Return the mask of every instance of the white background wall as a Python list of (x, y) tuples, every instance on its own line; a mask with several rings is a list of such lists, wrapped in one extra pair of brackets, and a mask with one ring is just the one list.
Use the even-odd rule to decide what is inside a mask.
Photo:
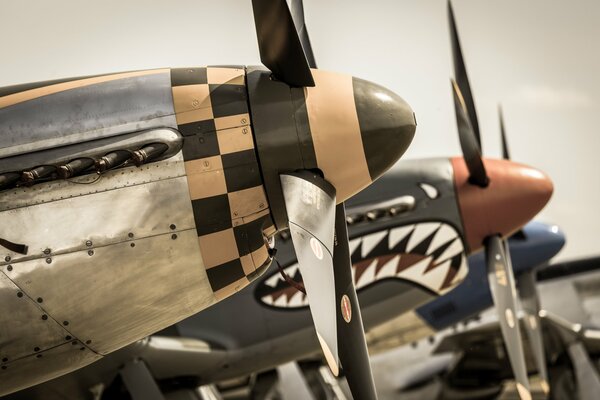
[[(464, 52), (478, 111), (486, 156), (500, 156), (497, 104), (503, 105), (511, 152), (514, 160), (536, 166), (548, 173), (555, 182), (555, 196), (538, 218), (561, 225), (569, 242), (559, 259), (570, 259), (599, 254), (597, 227), (600, 223), (600, 131), (600, 3), (595, 0), (505, 0), (501, 1), (455, 0), (454, 5)], [(187, 66), (213, 64), (259, 64), (250, 0), (107, 0), (99, 1), (77, 0), (1, 0), (0, 5), (0, 86), (62, 77), (169, 66)], [(445, 0), (382, 0), (376, 1), (340, 0), (305, 0), (306, 18), (319, 68), (349, 73), (385, 85), (405, 98), (416, 112), (419, 126), (416, 137), (406, 157), (459, 155), (459, 149), (449, 82), (451, 63)]]

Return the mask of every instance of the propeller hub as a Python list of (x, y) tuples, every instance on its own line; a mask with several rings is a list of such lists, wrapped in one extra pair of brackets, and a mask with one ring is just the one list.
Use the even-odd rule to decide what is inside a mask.
[(457, 197), (462, 217), (467, 242), (472, 252), (481, 248), (485, 239), (492, 235), (499, 234), (505, 237), (516, 231), (534, 217), (548, 202), (553, 192), (553, 184), (549, 177), (542, 172), (529, 166), (505, 160), (485, 159), (483, 160), (489, 179), (489, 185), (485, 187), (479, 187), (468, 182), (469, 172), (462, 157), (452, 158)]

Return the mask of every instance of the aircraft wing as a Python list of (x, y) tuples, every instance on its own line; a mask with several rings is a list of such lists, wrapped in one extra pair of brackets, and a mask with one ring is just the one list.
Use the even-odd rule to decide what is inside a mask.
[(176, 376), (196, 376), (201, 377), (205, 372), (226, 366), (228, 355), (226, 350), (212, 349), (208, 343), (196, 339), (176, 337), (152, 336), (121, 349), (88, 366), (74, 372), (50, 381), (7, 396), (2, 399), (13, 400), (21, 399), (42, 400), (87, 399), (109, 386), (114, 379), (122, 379), (122, 371), (128, 364), (138, 360), (142, 360), (153, 377), (159, 380)]

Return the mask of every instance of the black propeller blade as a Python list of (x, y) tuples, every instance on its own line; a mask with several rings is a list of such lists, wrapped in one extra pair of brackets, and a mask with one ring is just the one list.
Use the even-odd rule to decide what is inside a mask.
[(448, 1), (448, 11), (450, 28), (454, 70), (456, 82), (462, 93), (467, 112), (473, 129), (473, 133), (479, 147), (481, 150), (481, 140), (479, 126), (473, 98), (464, 61), (456, 26), (454, 13), (450, 1)]
[(266, 67), (270, 69), (277, 78), (291, 86), (315, 86), (314, 81), (288, 6), (285, 0), (252, 0), (255, 23), (261, 60)]
[(291, 0), (291, 12), (293, 20), (305, 54), (310, 68), (317, 68), (317, 67), (309, 37), (305, 22), (303, 4), (302, 0)]
[(469, 182), (480, 187), (486, 187), (489, 181), (481, 156), (481, 141), (477, 116), (466, 70), (456, 27), (454, 15), (450, 1), (449, 0), (448, 8), (449, 21), (455, 78), (452, 82), (453, 94), (459, 138), (464, 158), (470, 173)]
[(453, 91), (453, 97), (455, 106), (455, 110), (460, 143), (465, 162), (469, 171), (469, 182), (480, 187), (487, 187), (489, 181), (481, 155), (479, 146), (475, 138), (472, 127), (460, 89), (455, 81), (451, 80)]
[(510, 160), (510, 156), (508, 148), (508, 146), (505, 129), (503, 114), (501, 106), (498, 107), (500, 125), (500, 129), (502, 144), (502, 151), (503, 159), (508, 160)]
[(370, 365), (368, 350), (365, 338), (362, 318), (352, 274), (346, 219), (345, 207), (342, 203), (336, 206), (335, 228), (336, 236), (334, 247), (334, 266), (336, 301), (339, 307), (337, 315), (338, 349), (342, 367), (354, 399), (377, 399), (376, 392)]

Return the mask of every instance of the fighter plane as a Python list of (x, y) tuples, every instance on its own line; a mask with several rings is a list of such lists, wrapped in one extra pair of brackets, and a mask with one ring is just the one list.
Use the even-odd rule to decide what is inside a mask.
[[(127, 393), (135, 400), (141, 388), (155, 387), (159, 397), (167, 399), (175, 392), (192, 392), (196, 385), (245, 376), (275, 367), (289, 361), (315, 354), (319, 347), (312, 328), (309, 310), (303, 294), (289, 286), (275, 265), (271, 270), (240, 293), (145, 340), (113, 353), (104, 359), (69, 375), (12, 395), (8, 399), (77, 399), (89, 396), (90, 388), (104, 387), (104, 398), (117, 399)], [(378, 274), (359, 273), (361, 260), (353, 264), (354, 276), (370, 346), (379, 351), (406, 344), (429, 336), (460, 320), (481, 312), (492, 304), (488, 284), (479, 280), (486, 280), (484, 254), (478, 253), (469, 257), (467, 277), (452, 290), (438, 298), (415, 280), (399, 274), (391, 274), (384, 269)], [(564, 242), (563, 234), (553, 226), (532, 222), (523, 228), (523, 236), (512, 236), (508, 242), (517, 276), (546, 262), (560, 250)], [(298, 267), (289, 240), (280, 247), (278, 257), (286, 273), (298, 279)], [(416, 295), (432, 300), (415, 311), (410, 310), (408, 299)], [(131, 376), (134, 369), (142, 369), (149, 373), (147, 382)], [(376, 325), (382, 320), (402, 313), (389, 330), (385, 325)], [(350, 225), (349, 235), (353, 239), (356, 225)], [(378, 208), (365, 210), (364, 219)], [(439, 319), (442, 313), (453, 315), (448, 319)], [(361, 258), (361, 249), (356, 248), (354, 255)], [(350, 199), (348, 211), (355, 210)], [(448, 306), (451, 302), (455, 305), (453, 313)]]
[[(334, 372), (341, 361), (346, 369), (356, 369), (360, 386), (374, 393), (366, 352), (360, 313), (350, 274), (343, 202), (373, 182), (399, 159), (413, 138), (416, 125), (413, 111), (404, 100), (384, 87), (354, 77), (310, 68), (302, 43), (309, 38), (296, 29), (285, 0), (253, 0), (253, 8), (261, 59), (265, 66), (198, 67), (146, 70), (23, 84), (0, 89), (0, 246), (0, 396), (81, 368), (118, 349), (196, 313), (237, 292), (265, 272), (272, 260), (271, 239), (277, 231), (290, 229), (302, 267), (319, 337)], [(345, 322), (337, 335), (337, 319), (344, 313)]]

